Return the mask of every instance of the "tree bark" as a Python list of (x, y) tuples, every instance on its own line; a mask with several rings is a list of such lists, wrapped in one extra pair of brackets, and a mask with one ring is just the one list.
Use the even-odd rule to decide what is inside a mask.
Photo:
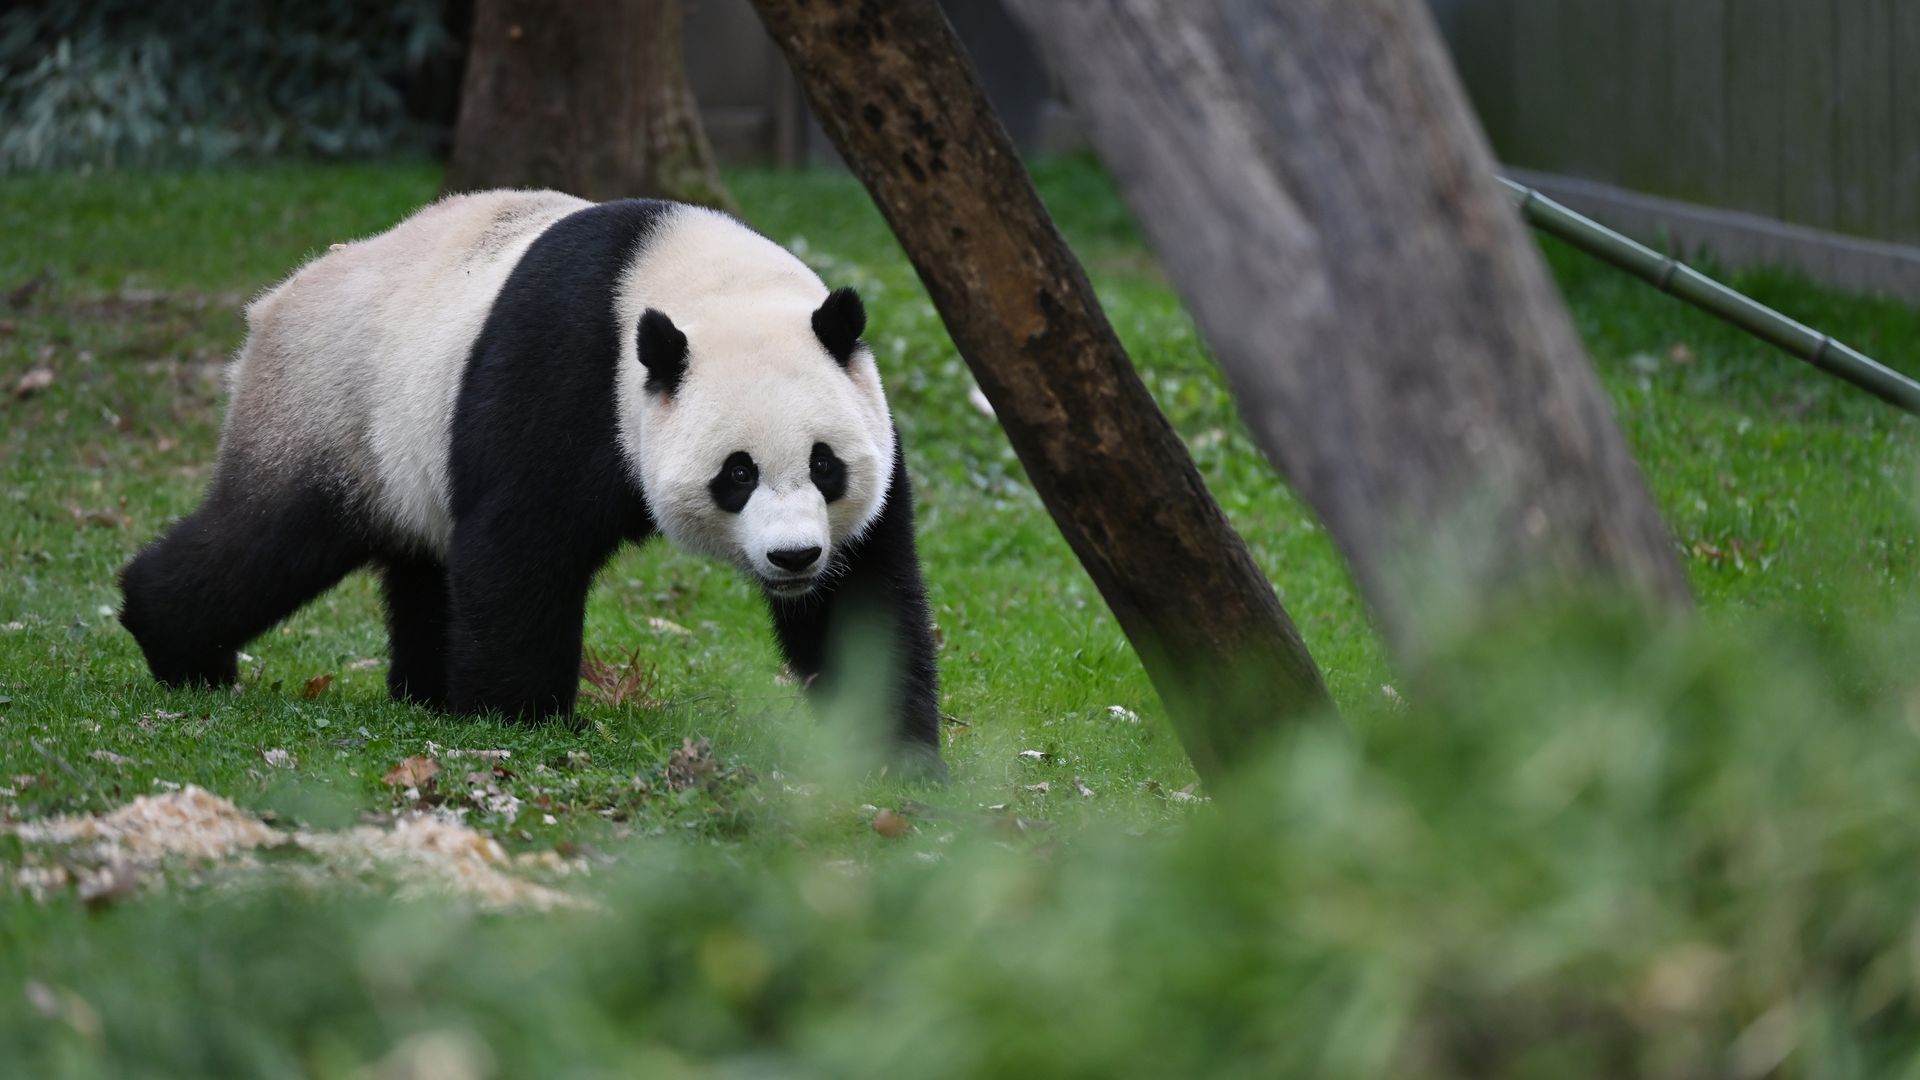
[(1055, 229), (941, 11), (932, 0), (753, 0), (765, 23), (793, 65), (827, 133), (886, 216), (1059, 528), (1105, 599), (1153, 680), (1198, 771), (1214, 778), (1281, 721), (1330, 708), (1319, 673), (1268, 583), (1207, 491), (1184, 447), (1140, 381), (1079, 266)]
[(727, 207), (731, 204), (717, 171), (684, 70), (680, 0), (477, 0), (459, 114), (444, 183), (447, 192), (503, 187), (550, 187), (595, 200), (647, 196)]
[(1419, 656), (1433, 617), (1451, 617), (1514, 587), (1564, 586), (1569, 579), (1624, 585), (1663, 607), (1690, 604), (1682, 567), (1543, 264), (1495, 181), (1494, 161), (1469, 111), (1424, 4), (1394, 0), (1011, 0), (1056, 72), (1216, 355), (1263, 450), (1320, 515), (1402, 656)]

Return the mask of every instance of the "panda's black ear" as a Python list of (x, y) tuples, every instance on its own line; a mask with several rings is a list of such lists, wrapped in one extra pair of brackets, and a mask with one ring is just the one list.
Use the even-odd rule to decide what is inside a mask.
[(812, 317), (812, 325), (817, 337), (829, 353), (844, 367), (848, 365), (866, 327), (866, 315), (863, 304), (857, 293), (851, 287), (843, 287), (832, 292)]
[(671, 396), (686, 373), (688, 358), (688, 340), (664, 313), (650, 308), (643, 313), (639, 323), (637, 344), (639, 361), (648, 371), (645, 390)]

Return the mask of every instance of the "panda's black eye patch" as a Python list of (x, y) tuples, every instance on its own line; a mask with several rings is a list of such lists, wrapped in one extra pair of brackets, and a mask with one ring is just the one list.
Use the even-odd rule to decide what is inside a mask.
[(811, 452), (810, 472), (812, 481), (821, 492), (826, 502), (831, 503), (843, 497), (846, 489), (846, 480), (844, 464), (834, 454), (831, 448), (824, 443), (815, 443)]
[(731, 513), (739, 513), (749, 500), (758, 483), (758, 470), (750, 455), (743, 451), (736, 451), (728, 456), (717, 474), (709, 483), (709, 490), (717, 506), (724, 511)]

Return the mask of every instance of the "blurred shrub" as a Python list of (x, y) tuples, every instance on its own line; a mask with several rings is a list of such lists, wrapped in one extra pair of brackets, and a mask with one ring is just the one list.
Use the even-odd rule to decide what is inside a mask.
[(425, 1056), (459, 1074), (771, 1077), (1892, 1077), (1920, 1073), (1920, 706), (1912, 664), (1915, 626), (1793, 625), (1719, 616), (1651, 632), (1635, 619), (1572, 612), (1481, 627), (1406, 686), (1405, 705), (1351, 712), (1352, 730), (1304, 729), (1170, 834), (1059, 830), (1033, 845), (986, 836), (962, 806), (919, 817), (913, 837), (871, 842), (861, 860), (800, 825), (783, 842), (752, 848), (645, 840), (597, 878), (603, 914), (494, 919), (438, 904), (388, 906), (349, 894), (219, 892), (110, 909), (0, 905), (0, 987), (29, 986), (38, 1011), (0, 1009), (0, 1055), (26, 1075), (376, 1075)]
[(39, 0), (0, 13), (0, 173), (62, 168), (190, 165), (275, 156), (355, 157), (430, 150), (446, 136), (457, 94), (466, 8), (449, 0), (205, 0), (195, 3), (100, 0), (84, 3)]

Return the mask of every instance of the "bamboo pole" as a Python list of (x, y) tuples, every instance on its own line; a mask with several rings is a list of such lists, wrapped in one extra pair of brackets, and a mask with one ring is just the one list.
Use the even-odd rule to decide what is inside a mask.
[(1568, 208), (1531, 187), (1500, 178), (1528, 220), (1535, 227), (1640, 278), (1666, 292), (1886, 401), (1911, 414), (1920, 415), (1920, 384), (1827, 335), (1790, 318), (1710, 278), (1674, 258), (1665, 256)]

